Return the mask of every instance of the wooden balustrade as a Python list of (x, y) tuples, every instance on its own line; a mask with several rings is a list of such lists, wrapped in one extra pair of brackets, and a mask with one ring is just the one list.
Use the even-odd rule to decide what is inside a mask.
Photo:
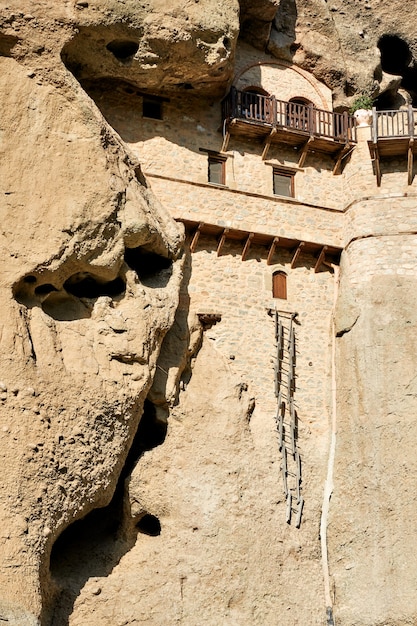
[(372, 139), (375, 143), (380, 139), (385, 138), (408, 137), (414, 137), (415, 131), (415, 123), (417, 120), (417, 110), (410, 105), (406, 110), (390, 110), (378, 111), (374, 107), (373, 112)]
[(339, 113), (318, 109), (313, 106), (279, 100), (274, 96), (267, 96), (250, 92), (245, 92), (232, 88), (229, 94), (223, 101), (223, 120), (227, 122), (235, 120), (243, 120), (253, 124), (285, 129), (295, 133), (326, 138), (341, 143), (347, 143), (356, 142), (356, 127), (354, 118), (346, 113)]
[(417, 109), (413, 109), (412, 104), (406, 109), (377, 111), (375, 107), (373, 110), (372, 133), (372, 137), (368, 144), (373, 162), (378, 186), (381, 185), (382, 172), (381, 165), (381, 158), (389, 158), (401, 156), (406, 156), (407, 160), (408, 184), (411, 185), (413, 180), (414, 156), (417, 151), (417, 142), (415, 142), (415, 126), (417, 122)]

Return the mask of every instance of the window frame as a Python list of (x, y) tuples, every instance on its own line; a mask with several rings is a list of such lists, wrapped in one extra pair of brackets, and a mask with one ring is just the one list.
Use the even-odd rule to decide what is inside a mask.
[[(295, 196), (295, 172), (294, 170), (281, 167), (273, 165), (272, 170), (272, 190), (274, 196), (294, 198)], [(275, 177), (279, 176), (287, 178), (290, 180), (289, 189), (290, 194), (281, 194), (276, 192), (276, 186)]]
[[(286, 272), (282, 270), (275, 270), (272, 274), (272, 297), (275, 299), (288, 300), (287, 293), (287, 278), (288, 276)], [(281, 281), (276, 280), (275, 281), (276, 277), (281, 277)]]
[[(222, 186), (226, 186), (226, 164), (227, 156), (222, 155), (218, 153), (208, 152), (207, 159), (207, 175), (208, 183), (212, 185)], [(220, 165), (220, 182), (212, 179), (211, 165)]]

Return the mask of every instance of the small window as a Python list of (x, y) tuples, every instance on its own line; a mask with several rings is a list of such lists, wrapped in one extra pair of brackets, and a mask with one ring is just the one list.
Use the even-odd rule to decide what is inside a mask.
[(294, 173), (279, 169), (273, 167), (273, 194), (276, 195), (291, 197), (294, 197)]
[(286, 283), (287, 279), (287, 275), (282, 271), (277, 271), (273, 273), (272, 280), (272, 289), (273, 297), (281, 299), (287, 299), (287, 285)]
[(143, 97), (143, 117), (154, 119), (161, 120), (163, 119), (162, 110), (162, 101), (157, 98), (147, 97)]
[(225, 163), (226, 159), (223, 157), (215, 155), (208, 155), (208, 182), (215, 184), (221, 185), (225, 185)]

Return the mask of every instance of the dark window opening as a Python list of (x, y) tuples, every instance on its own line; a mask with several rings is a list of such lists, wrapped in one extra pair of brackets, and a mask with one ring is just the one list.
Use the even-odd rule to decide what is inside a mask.
[(287, 125), (293, 128), (308, 131), (310, 126), (309, 122), (311, 115), (311, 107), (313, 107), (313, 103), (305, 98), (297, 97), (290, 99), (287, 108)]
[(273, 170), (273, 194), (283, 196), (290, 197), (294, 197), (294, 174), (275, 168)]
[(287, 277), (284, 271), (277, 271), (273, 273), (272, 280), (272, 289), (273, 297), (281, 299), (287, 299)]
[(271, 101), (270, 96), (267, 91), (259, 87), (247, 87), (241, 94), (241, 114), (248, 119), (254, 120), (267, 121), (269, 120), (271, 111)]
[(143, 97), (143, 108), (142, 112), (143, 116), (148, 118), (162, 120), (163, 116), (162, 101), (156, 98)]
[(226, 161), (224, 157), (213, 155), (208, 155), (208, 182), (215, 184), (221, 185), (225, 185), (225, 163)]

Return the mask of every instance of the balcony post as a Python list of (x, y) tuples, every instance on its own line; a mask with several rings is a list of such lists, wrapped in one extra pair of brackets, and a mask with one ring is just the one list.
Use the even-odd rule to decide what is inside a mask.
[(409, 104), (408, 109), (408, 134), (410, 138), (414, 138), (414, 116), (412, 104)]
[(378, 116), (377, 112), (376, 107), (372, 107), (372, 141), (375, 145), (376, 144), (378, 139)]
[(275, 128), (277, 124), (277, 104), (275, 95), (271, 95), (271, 117), (272, 119), (270, 121), (273, 127)]
[(343, 114), (343, 137), (346, 144), (348, 141), (348, 126), (349, 122), (348, 115), (347, 111), (344, 111)]

